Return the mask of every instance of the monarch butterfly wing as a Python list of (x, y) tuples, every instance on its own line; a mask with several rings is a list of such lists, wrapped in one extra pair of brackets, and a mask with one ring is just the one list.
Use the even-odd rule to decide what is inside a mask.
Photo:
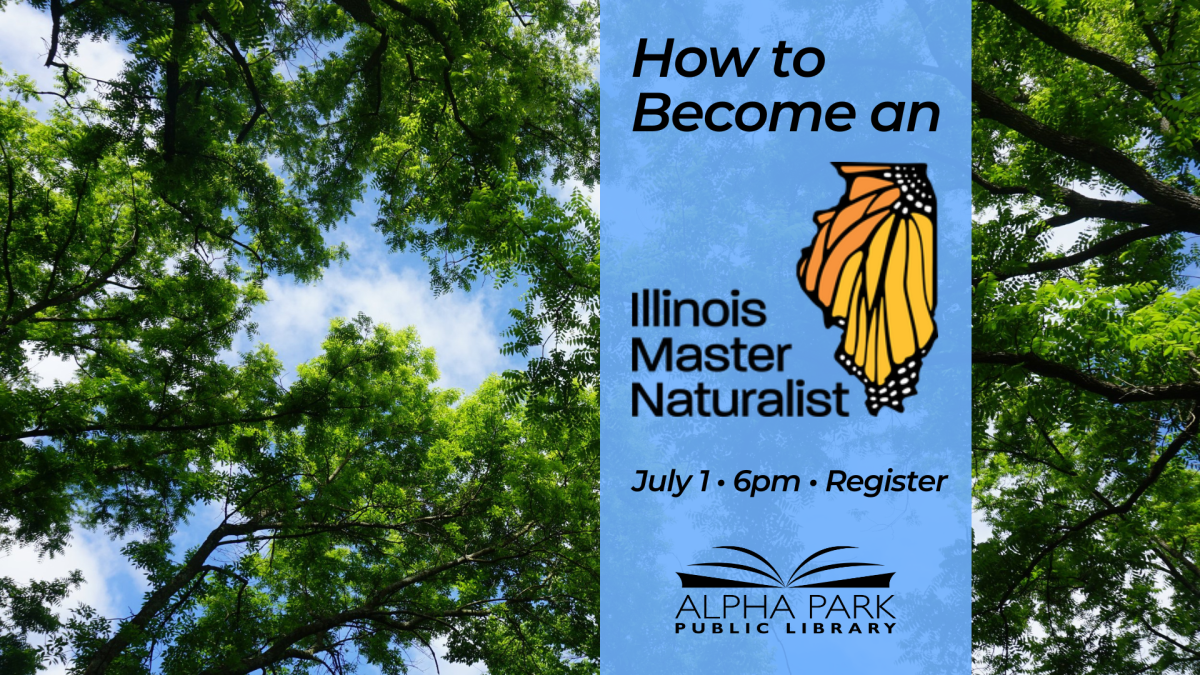
[(889, 215), (887, 209), (901, 196), (901, 192), (888, 181), (869, 176), (848, 177), (847, 191), (839, 205), (833, 209), (816, 213), (813, 220), (818, 226), (818, 232), (811, 246), (803, 250), (797, 269), (798, 280), (813, 302), (823, 309), (826, 326), (844, 325), (845, 313), (836, 311), (835, 295), (844, 270), (853, 268), (850, 259), (854, 252), (862, 248), (879, 224)]
[(922, 361), (936, 337), (935, 310), (935, 209), (933, 192), (919, 167), (894, 166), (836, 165), (847, 180), (847, 191), (837, 208), (814, 215), (819, 228), (812, 247), (806, 249), (797, 269), (801, 285), (812, 300), (824, 310), (826, 326), (837, 325), (846, 329), (834, 358), (849, 372), (865, 384), (868, 410), (874, 416), (884, 405), (903, 412), (903, 399), (914, 394)]
[(857, 296), (858, 313), (853, 317), (859, 325), (852, 342), (849, 328), (837, 355), (840, 362), (865, 385), (868, 410), (875, 415), (884, 405), (903, 413), (903, 399), (915, 394), (923, 361), (936, 337), (934, 285), (933, 220), (923, 215), (910, 213), (895, 215), (890, 226), (879, 231), (866, 252), (863, 273), (865, 291)]

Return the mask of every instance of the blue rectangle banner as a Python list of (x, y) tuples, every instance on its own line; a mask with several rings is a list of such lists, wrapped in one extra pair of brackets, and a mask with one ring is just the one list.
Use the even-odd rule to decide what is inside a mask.
[(603, 5), (600, 58), (602, 165), (602, 666), (604, 673), (968, 673), (970, 668), (970, 4), (964, 0), (705, 3), (650, 4), (611, 0)]

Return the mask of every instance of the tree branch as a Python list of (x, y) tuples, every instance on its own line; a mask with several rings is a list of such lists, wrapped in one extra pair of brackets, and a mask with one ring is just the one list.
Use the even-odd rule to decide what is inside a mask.
[(1162, 568), (1181, 585), (1192, 593), (1196, 598), (1200, 598), (1200, 589), (1183, 575), (1170, 560), (1170, 556), (1164, 551), (1165, 547), (1161, 547), (1157, 545), (1151, 545), (1150, 548), (1166, 567)]
[(57, 251), (48, 277), (46, 295), (52, 293), (55, 287), (57, 277), (63, 257), (73, 240), (78, 229), (79, 216), (83, 201), (87, 191), (91, 171), (88, 167), (84, 172), (83, 182), (76, 194), (75, 204), (69, 229)]
[[(1191, 232), (1200, 232), (1200, 229), (1161, 225), (1155, 225), (1126, 231), (1095, 243), (1083, 250), (1066, 256), (1047, 259), (1030, 263), (1024, 263), (1024, 267), (1018, 271), (994, 273), (996, 280), (1003, 280), (1020, 276), (1063, 269), (1091, 260), (1097, 257), (1114, 253), (1128, 245), (1140, 240), (1158, 237), (1182, 231)], [(979, 283), (977, 277), (974, 282)]]
[(126, 252), (119, 258), (106, 270), (89, 282), (81, 285), (72, 290), (54, 297), (44, 299), (9, 317), (0, 323), (0, 335), (6, 334), (11, 327), (34, 316), (44, 310), (64, 303), (75, 301), (92, 293), (107, 283), (110, 278), (131, 261), (137, 250), (141, 230), (135, 222), (133, 235), (130, 241), (125, 244)]
[(381, 33), (386, 33), (378, 24), (378, 17), (370, 6), (368, 0), (333, 0), (335, 4), (342, 8), (353, 19), (358, 22), (369, 26), (375, 29)]
[(510, 8), (512, 9), (514, 17), (520, 22), (523, 27), (528, 27), (530, 24), (526, 22), (515, 5), (513, 4), (512, 0), (507, 0)]
[(479, 137), (461, 118), (456, 95), (451, 84), (450, 75), (452, 66), (456, 58), (451, 48), (449, 39), (432, 20), (415, 12), (410, 8), (396, 0), (381, 0), (384, 4), (398, 12), (411, 22), (423, 27), (433, 39), (441, 48), (447, 63), (442, 70), (443, 82), (451, 108), (452, 116), (456, 123), (472, 140), (479, 141)]
[[(256, 670), (262, 670), (289, 658), (296, 658), (289, 653), (297, 642), (357, 620), (369, 620), (390, 616), (396, 612), (380, 610), (392, 594), (447, 570), (469, 563), (486, 563), (484, 556), (510, 544), (534, 528), (531, 522), (508, 536), (502, 541), (458, 557), (444, 563), (428, 567), (383, 587), (358, 607), (323, 617), (293, 629), (273, 640), (270, 647), (261, 653), (224, 667), (207, 669), (201, 675), (246, 675)], [(436, 613), (437, 617), (472, 616), (488, 616), (488, 611), (459, 609)], [(392, 622), (388, 624), (393, 630), (410, 630), (427, 621), (427, 616), (402, 623)]]
[(140, 610), (129, 620), (123, 623), (115, 635), (98, 648), (80, 675), (102, 675), (108, 667), (136, 638), (137, 634), (144, 630), (160, 611), (167, 607), (172, 597), (206, 569), (205, 560), (222, 544), (221, 540), (228, 535), (252, 532), (260, 526), (251, 523), (236, 525), (223, 523), (214, 529), (169, 581), (149, 594)]
[[(164, 425), (160, 423), (167, 413), (160, 415), (154, 424), (120, 425), (95, 425), (84, 427), (49, 429), (40, 428), (0, 437), (0, 441), (10, 441), (28, 438), (99, 432), (115, 433), (128, 432), (150, 432), (165, 433), (183, 431), (199, 431), (228, 425), (254, 423), (313, 413), (318, 403), (322, 402), (330, 394), (328, 390), (309, 401), (304, 400), (276, 413), (229, 419), (184, 424)], [(353, 360), (342, 367), (327, 374), (328, 379), (325, 384), (352, 368), (375, 359), (380, 355), (376, 355)], [(325, 412), (365, 409), (373, 405), (367, 402), (356, 405), (330, 406), (321, 409)]]
[(1126, 403), (1200, 399), (1200, 382), (1123, 387), (1068, 366), (1047, 360), (1033, 353), (1018, 354), (1003, 352), (973, 352), (971, 363), (981, 365), (1021, 366), (1032, 373), (1065, 381), (1087, 391), (1097, 394), (1114, 403)]
[(200, 16), (224, 42), (230, 55), (238, 66), (250, 92), (255, 105), (255, 109), (251, 117), (243, 126), (236, 139), (236, 143), (240, 145), (244, 143), (260, 116), (268, 112), (263, 102), (249, 65), (239, 50), (233, 38), (221, 30), (211, 13), (206, 9), (201, 12)]
[[(1055, 185), (1039, 190), (1023, 186), (1002, 186), (988, 180), (973, 170), (972, 181), (991, 193), (1000, 196), (1030, 195), (1053, 204), (1060, 204), (1068, 208), (1068, 213), (1051, 216), (1045, 222), (1052, 227), (1058, 227), (1086, 218), (1153, 225), (1166, 225), (1180, 221), (1174, 211), (1156, 205), (1116, 200), (1107, 200), (1089, 197), (1069, 188)], [(1196, 225), (1179, 226), (1180, 231), (1200, 231), (1200, 218)]]
[[(3, 270), (7, 291), (7, 296), (5, 304), (5, 324), (15, 301), (16, 291), (11, 277), (9, 242), (14, 223), (15, 195), (15, 174), (11, 158), (4, 143), (0, 141), (0, 152), (2, 152), (6, 167), (7, 199), (7, 210), (3, 238), (0, 242), (0, 260), (3, 264)], [(7, 331), (0, 330), (0, 334)]]
[(1138, 0), (1134, 0), (1133, 5), (1140, 19), (1140, 27), (1156, 55), (1161, 58), (1168, 51), (1159, 38), (1154, 32), (1153, 27), (1142, 6)]
[(971, 173), (972, 181), (991, 193), (1001, 196), (1024, 195), (1032, 195), (1033, 193), (1029, 188), (1021, 186), (1001, 186), (986, 179), (973, 168)]
[(1172, 442), (1162, 453), (1151, 467), (1149, 473), (1121, 504), (1096, 511), (1078, 523), (1069, 527), (1057, 538), (1042, 548), (1034, 557), (1018, 577), (1016, 582), (1006, 590), (991, 611), (1000, 611), (1017, 591), (1028, 579), (1043, 559), (1074, 535), (1111, 516), (1128, 513), (1142, 496), (1159, 478), (1168, 464), (1196, 434), (1200, 424), (1200, 404), (1191, 409), (1191, 418)]
[(1134, 161), (1114, 149), (1059, 131), (1042, 123), (1011, 106), (977, 82), (972, 81), (972, 97), (980, 117), (996, 121), (1054, 152), (1089, 165), (1119, 180), (1151, 203), (1172, 210), (1177, 215), (1200, 219), (1200, 198), (1160, 181)]
[(1130, 65), (1117, 58), (1091, 46), (1078, 41), (1058, 28), (1047, 23), (1013, 0), (983, 0), (1047, 45), (1067, 56), (1096, 67), (1112, 75), (1145, 97), (1153, 100), (1158, 91), (1158, 85)]
[(169, 59), (165, 65), (165, 90), (163, 138), (164, 158), (167, 162), (173, 161), (176, 151), (176, 134), (178, 123), (179, 103), (182, 91), (180, 80), (181, 60), (191, 23), (190, 16), (191, 0), (175, 0), (169, 3), (173, 8), (172, 36)]
[(201, 224), (199, 216), (189, 213), (181, 203), (177, 203), (169, 199), (164, 194), (159, 194), (159, 198), (165, 203), (180, 214), (186, 222), (198, 230), (202, 230), (217, 238), (239, 247), (253, 257), (259, 268), (259, 272), (263, 273), (267, 263), (262, 254), (251, 246), (238, 240), (231, 235), (225, 235)]
[[(151, 424), (133, 425), (96, 425), (73, 428), (45, 429), (36, 429), (0, 437), (0, 441), (10, 441), (67, 434), (78, 434), (98, 432), (117, 433), (137, 433), (142, 432), (163, 433), (197, 431), (238, 424), (250, 424), (277, 420), (311, 412), (307, 407), (301, 407), (293, 410), (287, 410), (272, 414), (186, 424), (168, 425)], [(363, 409), (370, 406), (365, 404), (360, 406), (345, 406), (326, 408), (331, 411)]]
[(61, 28), (61, 20), (63, 13), (63, 6), (61, 0), (50, 0), (50, 6), (52, 23), (49, 49), (44, 67), (49, 67), (56, 66), (55, 60), (57, 53)]

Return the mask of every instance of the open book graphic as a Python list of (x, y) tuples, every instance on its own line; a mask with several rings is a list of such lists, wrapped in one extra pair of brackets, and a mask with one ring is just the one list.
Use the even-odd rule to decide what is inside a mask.
[(689, 566), (725, 568), (750, 572), (765, 578), (770, 582), (741, 581), (703, 575), (678, 573), (683, 588), (718, 588), (723, 587), (746, 588), (889, 588), (894, 572), (845, 578), (836, 580), (800, 583), (807, 578), (821, 573), (840, 569), (881, 565), (876, 563), (850, 562), (831, 563), (805, 570), (805, 566), (819, 557), (835, 551), (856, 548), (852, 546), (834, 546), (818, 551), (802, 561), (786, 580), (766, 558), (747, 548), (735, 546), (719, 546), (713, 548), (731, 550), (746, 554), (766, 565), (767, 570), (749, 565), (719, 562), (697, 563)]

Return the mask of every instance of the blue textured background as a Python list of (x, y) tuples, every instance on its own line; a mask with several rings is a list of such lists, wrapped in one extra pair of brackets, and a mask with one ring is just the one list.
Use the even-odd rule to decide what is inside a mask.
[[(926, 2), (717, 3), (681, 2), (653, 4), (608, 0), (603, 4), (601, 52), (603, 190), (602, 333), (602, 661), (604, 673), (968, 673), (970, 666), (970, 366), (969, 3), (964, 0)], [(876, 419), (865, 412), (863, 386), (833, 362), (841, 331), (824, 328), (819, 309), (804, 296), (795, 278), (795, 263), (816, 232), (812, 213), (834, 206), (845, 189), (831, 161), (925, 163), (938, 198), (938, 339), (925, 363), (917, 395), (906, 400), (903, 415), (885, 408)], [(766, 636), (674, 634), (674, 616), (686, 594), (674, 573), (702, 561), (748, 562), (737, 554), (712, 551), (712, 546), (737, 545), (757, 550), (785, 573), (820, 548), (847, 543), (860, 549), (822, 561), (878, 561), (895, 574), (891, 589), (896, 635), (783, 635), (780, 620)], [(631, 418), (630, 339), (639, 335), (653, 346), (664, 335), (696, 343), (743, 341), (794, 344), (785, 373), (638, 374), (639, 381), (685, 387), (782, 387), (788, 377), (831, 389), (838, 380), (853, 392), (846, 398), (850, 418)], [(858, 112), (851, 131), (746, 132), (631, 132), (639, 92), (666, 92), (677, 102), (750, 101), (852, 102)], [(630, 327), (629, 295), (644, 287), (671, 288), (675, 297), (727, 298), (731, 289), (766, 301), (768, 320), (764, 328), (652, 329)], [(631, 78), (638, 40), (644, 36), (654, 53), (672, 36), (676, 52), (688, 46), (761, 50), (747, 78), (676, 75), (659, 79), (655, 62)], [(953, 476), (941, 493), (885, 493), (876, 498), (823, 492), (830, 468), (869, 475), (889, 469)], [(879, 133), (870, 126), (871, 108), (881, 101), (937, 101), (941, 113), (937, 131)], [(781, 38), (796, 50), (811, 45), (825, 52), (825, 70), (815, 78), (776, 78), (770, 50)], [(685, 474), (712, 470), (709, 492), (699, 493), (698, 476), (683, 497), (629, 491), (640, 468), (663, 474), (673, 468)], [(742, 470), (801, 475), (801, 492), (750, 496), (732, 490), (732, 477)], [(807, 618), (805, 591), (786, 591), (800, 622)]]

